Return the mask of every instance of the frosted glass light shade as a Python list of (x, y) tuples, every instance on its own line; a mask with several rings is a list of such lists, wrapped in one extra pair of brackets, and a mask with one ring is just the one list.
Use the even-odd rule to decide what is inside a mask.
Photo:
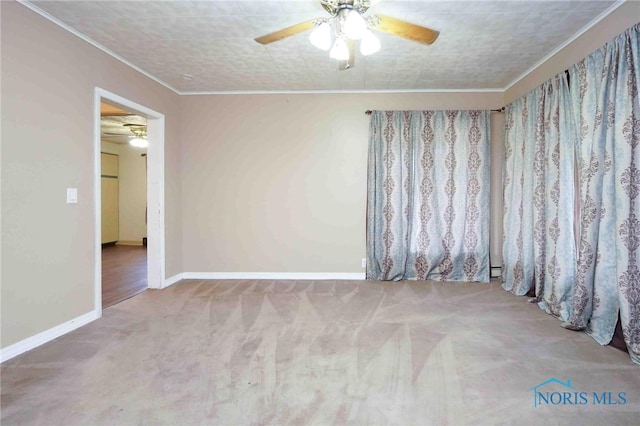
[(345, 35), (349, 38), (353, 40), (360, 40), (364, 34), (367, 29), (367, 24), (363, 17), (356, 10), (351, 10), (347, 15), (344, 22), (343, 28)]
[(344, 38), (338, 37), (335, 42), (330, 52), (330, 58), (338, 60), (349, 60), (349, 50)]
[(148, 147), (148, 141), (145, 139), (140, 138), (136, 137), (137, 138), (134, 138), (129, 141), (130, 145), (140, 148), (144, 148)]
[(331, 25), (327, 22), (322, 22), (311, 33), (309, 38), (311, 43), (316, 47), (320, 49), (325, 51), (330, 49), (331, 45)]
[(364, 34), (360, 42), (360, 49), (361, 53), (365, 56), (375, 53), (380, 49), (381, 45), (378, 39), (371, 31), (367, 29)]

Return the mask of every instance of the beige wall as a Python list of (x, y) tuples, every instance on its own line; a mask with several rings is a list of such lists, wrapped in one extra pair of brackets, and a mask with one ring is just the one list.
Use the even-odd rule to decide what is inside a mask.
[(118, 155), (120, 155), (120, 148), (121, 144), (114, 143), (110, 142), (102, 141), (101, 144), (101, 152)]
[(562, 72), (611, 40), (616, 36), (640, 21), (640, 0), (629, 0), (619, 7), (586, 32), (535, 69), (515, 84), (507, 89), (505, 93), (505, 102), (509, 103), (526, 94), (557, 74)]
[[(92, 311), (94, 307), (94, 206), (93, 125), (94, 88), (98, 86), (166, 115), (166, 189), (166, 216), (167, 276), (181, 272), (180, 187), (180, 171), (178, 138), (179, 96), (17, 3), (2, 1), (1, 6), (2, 144), (2, 254), (1, 344), (2, 348)], [(74, 205), (65, 204), (66, 187), (78, 187), (79, 203)]]
[(147, 236), (147, 232), (145, 220), (146, 206), (146, 169), (145, 158), (140, 155), (146, 152), (146, 148), (138, 148), (125, 144), (119, 144), (102, 141), (102, 152), (117, 154), (119, 158), (119, 242), (142, 244), (142, 238)]
[(363, 113), (368, 109), (483, 109), (500, 107), (503, 101), (502, 93), (433, 93), (429, 94), (325, 94), (205, 96), (181, 96), (183, 226), (184, 268), (186, 272), (300, 272), (353, 273), (363, 272), (360, 262), (365, 256), (365, 232), (367, 153), (369, 117)]
[(120, 177), (121, 181), (120, 196), (120, 222), (119, 241), (128, 242), (136, 242), (142, 245), (142, 238), (147, 236), (147, 231), (145, 222), (146, 198), (146, 173), (145, 158), (140, 155), (146, 152), (146, 149), (137, 148), (129, 145), (121, 145), (120, 152)]

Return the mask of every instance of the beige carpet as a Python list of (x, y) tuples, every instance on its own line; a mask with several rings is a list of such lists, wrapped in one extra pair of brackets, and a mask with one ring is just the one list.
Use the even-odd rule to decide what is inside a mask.
[[(104, 311), (103, 319), (2, 364), (2, 425), (200, 425), (299, 424), (408, 425), (573, 424), (640, 425), (640, 367), (631, 363), (627, 354), (610, 347), (602, 347), (583, 333), (569, 331), (534, 305), (501, 289), (498, 284), (451, 284), (427, 282), (388, 283), (356, 281), (202, 281), (191, 280), (157, 291), (150, 290)], [(572, 382), (568, 401), (584, 392), (586, 404), (534, 404), (533, 387), (551, 378)], [(552, 382), (543, 389), (561, 396), (568, 388)], [(620, 402), (619, 391), (627, 403), (606, 405), (601, 402)]]

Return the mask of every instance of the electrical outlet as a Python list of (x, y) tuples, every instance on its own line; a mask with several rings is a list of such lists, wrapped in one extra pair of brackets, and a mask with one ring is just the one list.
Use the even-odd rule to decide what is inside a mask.
[(361, 261), (361, 266), (362, 268), (366, 268), (366, 258), (362, 258)]

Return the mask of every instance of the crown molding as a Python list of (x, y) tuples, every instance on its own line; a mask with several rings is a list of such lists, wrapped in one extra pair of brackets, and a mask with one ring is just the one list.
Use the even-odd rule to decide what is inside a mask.
[(563, 49), (572, 43), (619, 7), (627, 2), (627, 0), (619, 0), (613, 4), (572, 36), (544, 57), (538, 61), (527, 70), (511, 82), (501, 90), (505, 92), (522, 80), (554, 56)]
[(403, 90), (285, 90), (263, 91), (203, 91), (181, 92), (181, 95), (191, 96), (214, 95), (265, 95), (284, 94), (288, 95), (303, 94), (380, 94), (419, 93), (495, 93), (503, 94), (504, 89), (498, 88), (492, 89), (425, 89)]
[(31, 3), (27, 0), (15, 0), (20, 4), (36, 13), (46, 19), (78, 37), (88, 43), (121, 62), (168, 89), (178, 94), (182, 94), (181, 92), (167, 83), (142, 69), (104, 46), (100, 44), (56, 18)]

